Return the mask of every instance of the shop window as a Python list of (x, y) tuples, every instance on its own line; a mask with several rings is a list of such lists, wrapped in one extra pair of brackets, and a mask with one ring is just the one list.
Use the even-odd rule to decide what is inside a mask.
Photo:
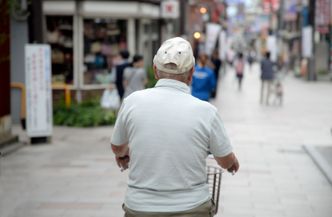
[(125, 20), (105, 19), (101, 19), (84, 19), (84, 84), (105, 84), (110, 82), (110, 74), (114, 65), (115, 65), (118, 58), (119, 51), (127, 48), (127, 23)]
[(50, 44), (52, 52), (52, 83), (60, 83), (73, 84), (73, 16), (46, 16), (46, 23), (47, 27), (46, 40), (48, 44)]

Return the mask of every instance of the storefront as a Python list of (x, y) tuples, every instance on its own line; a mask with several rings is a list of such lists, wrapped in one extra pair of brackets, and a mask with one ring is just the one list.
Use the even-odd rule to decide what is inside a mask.
[(54, 84), (69, 84), (71, 89), (78, 90), (78, 99), (80, 99), (80, 91), (85, 90), (104, 89), (108, 84), (112, 66), (116, 63), (117, 56), (120, 50), (127, 49), (133, 55), (137, 53), (143, 54), (146, 62), (146, 66), (151, 65), (153, 54), (156, 50), (159, 44), (159, 32), (158, 20), (160, 16), (159, 5), (134, 1), (130, 2), (124, 1), (67, 1), (49, 0), (43, 2), (43, 12), (45, 16), (45, 42), (50, 44), (52, 48), (52, 80)]

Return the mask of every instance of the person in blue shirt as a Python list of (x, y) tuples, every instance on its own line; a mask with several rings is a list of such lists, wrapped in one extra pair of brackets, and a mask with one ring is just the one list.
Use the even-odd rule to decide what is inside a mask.
[(215, 75), (213, 71), (210, 67), (207, 66), (208, 58), (209, 57), (205, 54), (201, 54), (199, 57), (198, 63), (195, 67), (195, 71), (193, 75), (192, 82), (192, 94), (193, 96), (205, 101), (209, 101), (210, 98), (213, 91), (216, 87), (216, 80)]

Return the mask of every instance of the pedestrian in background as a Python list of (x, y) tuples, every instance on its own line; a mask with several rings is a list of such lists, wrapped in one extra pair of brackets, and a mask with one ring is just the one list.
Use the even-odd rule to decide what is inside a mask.
[(267, 105), (269, 104), (269, 100), (271, 93), (272, 84), (274, 76), (274, 65), (272, 61), (270, 59), (270, 52), (266, 52), (265, 54), (265, 58), (262, 60), (261, 65), (261, 87), (260, 98), (260, 102), (262, 105), (265, 97), (265, 104)]
[(203, 53), (199, 55), (199, 59), (197, 64), (195, 68), (195, 73), (194, 71), (192, 82), (192, 95), (200, 99), (205, 101), (209, 101), (210, 98), (213, 91), (215, 90), (216, 86), (216, 80), (215, 75), (213, 71), (207, 64), (209, 60), (207, 54)]
[(147, 74), (145, 69), (144, 68), (144, 60), (142, 55), (140, 55), (136, 54), (133, 58), (132, 67), (127, 67), (124, 71), (124, 87), (125, 91), (124, 96), (125, 98), (135, 91), (144, 89), (146, 84), (147, 84)]
[(218, 87), (219, 74), (220, 72), (219, 73), (222, 63), (222, 62), (219, 57), (219, 53), (218, 50), (215, 50), (212, 55), (211, 57), (211, 61), (214, 67), (213, 70), (215, 75), (216, 83), (215, 89), (212, 92), (211, 97), (214, 98), (215, 98), (217, 93)]
[(189, 86), (194, 72), (194, 58), (190, 43), (179, 37), (167, 40), (162, 44), (154, 58), (154, 71), (155, 77), (158, 81), (155, 87), (135, 92), (124, 99), (115, 124), (111, 141), (117, 164), (124, 169), (129, 168), (129, 175), (128, 186), (123, 207), (126, 217), (212, 217), (215, 213), (214, 208), (206, 181), (206, 160), (209, 151), (213, 154), (217, 162), (221, 167), (233, 172), (237, 171), (239, 167), (238, 160), (234, 154), (217, 109), (209, 103), (199, 100), (191, 95)]
[(124, 94), (125, 90), (123, 84), (123, 77), (124, 71), (127, 67), (131, 66), (131, 63), (129, 61), (130, 53), (126, 50), (122, 50), (120, 53), (121, 59), (119, 64), (115, 66), (115, 82), (119, 95), (121, 101), (122, 101)]
[(249, 50), (247, 59), (249, 66), (249, 70), (251, 73), (252, 69), (252, 66), (255, 61), (256, 57), (256, 53), (254, 48), (252, 46)]
[(233, 67), (234, 59), (235, 57), (235, 53), (232, 46), (230, 46), (227, 51), (227, 62), (229, 66)]
[(242, 86), (242, 82), (244, 74), (245, 61), (243, 57), (243, 53), (239, 53), (237, 58), (234, 64), (236, 76), (238, 81), (238, 89), (241, 90)]

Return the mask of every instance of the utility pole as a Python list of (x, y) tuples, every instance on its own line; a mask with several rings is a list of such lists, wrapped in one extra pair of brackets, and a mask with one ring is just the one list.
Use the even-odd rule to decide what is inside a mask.
[(310, 0), (309, 5), (309, 24), (312, 28), (312, 55), (309, 60), (308, 74), (307, 79), (309, 81), (313, 81), (317, 80), (315, 62), (315, 28), (316, 30), (315, 23), (315, 15), (316, 5), (315, 0)]

